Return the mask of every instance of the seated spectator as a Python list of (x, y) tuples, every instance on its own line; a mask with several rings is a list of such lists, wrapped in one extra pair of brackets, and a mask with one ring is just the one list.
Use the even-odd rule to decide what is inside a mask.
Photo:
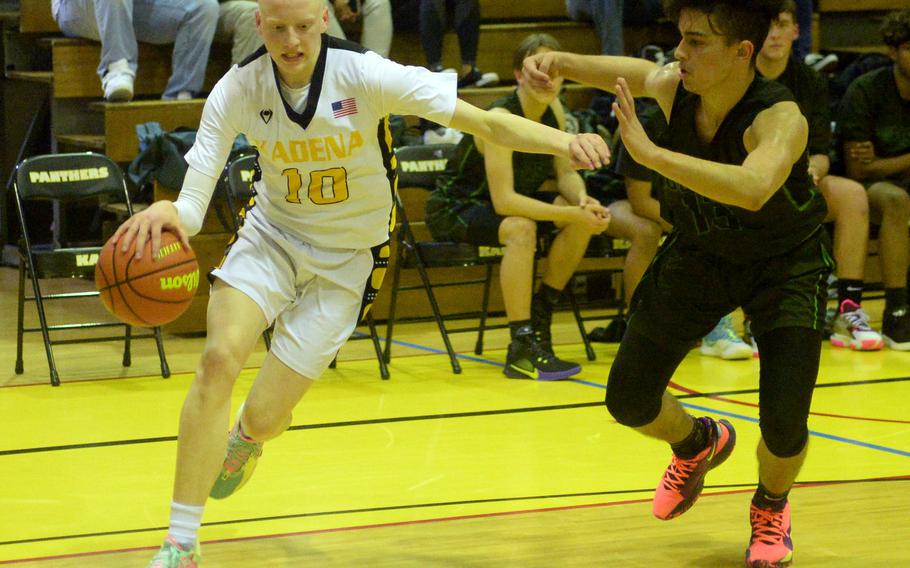
[[(425, 220), (434, 238), (488, 246), (504, 246), (500, 280), (511, 337), (504, 373), (508, 378), (566, 379), (580, 372), (579, 364), (558, 359), (551, 350), (550, 327), (552, 310), (584, 254), (592, 235), (601, 233), (608, 227), (610, 211), (587, 194), (584, 181), (568, 162), (543, 155), (520, 153), (466, 134), (461, 140), (445, 174), (428, 200)], [(518, 86), (511, 94), (492, 103), (492, 112), (513, 114), (561, 129), (565, 129), (565, 115), (558, 97), (561, 80), (551, 89), (535, 89), (521, 74), (522, 62), (527, 55), (559, 49), (558, 41), (546, 34), (534, 34), (524, 39), (514, 54), (513, 69)], [(538, 292), (532, 296), (538, 235), (548, 234), (555, 226), (559, 230), (549, 250), (547, 269)], [(539, 187), (555, 173), (559, 195), (554, 199), (539, 192)]]
[(254, 0), (219, 0), (219, 14), (215, 42), (225, 44), (232, 43), (231, 58), (231, 64), (238, 64), (264, 44), (256, 26), (256, 13), (258, 9), (258, 3)]
[(499, 76), (493, 72), (484, 73), (479, 70), (476, 65), (480, 32), (480, 10), (478, 0), (420, 0), (420, 35), (429, 70), (444, 71), (442, 47), (449, 13), (453, 14), (453, 26), (458, 37), (461, 60), (461, 68), (459, 72), (458, 88), (491, 86), (499, 83)]
[(578, 21), (586, 21), (593, 22), (597, 34), (600, 40), (601, 54), (610, 55), (625, 55), (623, 25), (642, 25), (652, 23), (660, 17), (662, 12), (659, 0), (643, 0), (636, 2), (625, 2), (621, 0), (566, 0), (566, 8), (569, 18)]
[(796, 24), (797, 6), (794, 0), (785, 0), (779, 18), (773, 22), (756, 62), (757, 71), (765, 77), (785, 85), (794, 95), (797, 103), (808, 122), (809, 134), (807, 149), (809, 156), (809, 173), (825, 198), (828, 209), (826, 222), (834, 222), (834, 255), (837, 263), (838, 291), (838, 310), (832, 325), (831, 344), (837, 347), (849, 347), (855, 350), (880, 350), (883, 345), (881, 336), (870, 327), (868, 316), (861, 306), (869, 227), (869, 201), (863, 186), (854, 180), (829, 174), (830, 164), (828, 153), (831, 148), (831, 115), (826, 80), (816, 71), (801, 61), (794, 53), (795, 43), (802, 31)]
[(364, 47), (373, 51), (387, 58), (390, 52), (393, 33), (392, 13), (389, 0), (329, 0), (329, 25), (328, 34), (339, 38), (347, 39), (341, 24), (352, 24), (362, 19), (362, 29), (359, 43)]
[(882, 25), (882, 35), (893, 65), (875, 70), (858, 77), (850, 86), (841, 101), (838, 113), (838, 124), (847, 174), (865, 185), (868, 193), (871, 221), (879, 225), (879, 252), (885, 295), (882, 335), (886, 344), (896, 350), (910, 350), (910, 310), (908, 306), (907, 285), (910, 209), (910, 75), (910, 9), (890, 13)]
[(114, 102), (130, 101), (133, 96), (133, 85), (138, 65), (138, 41), (155, 44), (174, 44), (172, 60), (172, 73), (162, 97), (166, 99), (189, 99), (199, 93), (203, 86), (210, 48), (216, 29), (218, 17), (218, 0), (113, 0), (101, 2), (90, 0), (52, 0), (52, 15), (65, 35), (101, 41), (101, 59), (98, 71), (106, 100)]

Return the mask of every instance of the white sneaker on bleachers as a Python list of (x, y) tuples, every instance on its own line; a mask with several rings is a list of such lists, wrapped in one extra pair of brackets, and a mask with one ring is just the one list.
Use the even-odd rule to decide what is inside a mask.
[(102, 85), (104, 92), (104, 99), (110, 102), (127, 102), (133, 99), (133, 85), (135, 77), (135, 72), (130, 68), (127, 59), (121, 59), (114, 62), (109, 65), (106, 73), (102, 79)]

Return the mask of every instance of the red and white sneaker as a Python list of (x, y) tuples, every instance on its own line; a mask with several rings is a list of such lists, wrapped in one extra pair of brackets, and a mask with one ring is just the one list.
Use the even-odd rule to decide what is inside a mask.
[(674, 455), (656, 490), (653, 502), (653, 513), (658, 519), (667, 520), (677, 517), (687, 511), (697, 500), (702, 490), (707, 472), (723, 463), (730, 455), (735, 445), (736, 436), (733, 426), (726, 420), (715, 421), (707, 417), (698, 418), (708, 426), (708, 443), (706, 448), (692, 459), (683, 459)]
[(750, 506), (750, 522), (752, 529), (750, 544), (745, 555), (745, 565), (751, 568), (773, 568), (789, 566), (792, 562), (793, 554), (793, 545), (790, 533), (791, 529), (791, 520), (789, 502), (779, 511), (757, 507), (753, 502)]
[(848, 347), (854, 350), (867, 351), (882, 350), (884, 343), (882, 336), (871, 328), (869, 324), (869, 317), (861, 307), (851, 300), (844, 300), (839, 307), (838, 313), (832, 324), (832, 334), (830, 338), (831, 344), (836, 347)]

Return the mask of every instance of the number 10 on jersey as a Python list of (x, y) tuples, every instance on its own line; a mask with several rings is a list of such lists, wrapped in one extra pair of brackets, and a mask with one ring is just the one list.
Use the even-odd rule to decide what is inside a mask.
[[(308, 198), (313, 204), (322, 205), (337, 203), (347, 200), (349, 195), (345, 169), (340, 167), (323, 170), (311, 171), (309, 175), (309, 181), (307, 191)], [(282, 171), (282, 175), (287, 178), (288, 190), (286, 201), (293, 203), (301, 203), (300, 196), (300, 191), (303, 186), (303, 179), (298, 169), (290, 168)]]

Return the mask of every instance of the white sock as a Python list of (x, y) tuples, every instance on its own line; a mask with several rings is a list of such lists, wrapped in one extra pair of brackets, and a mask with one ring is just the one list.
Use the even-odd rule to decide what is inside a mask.
[(204, 509), (204, 506), (195, 506), (179, 503), (172, 501), (170, 515), (168, 536), (172, 538), (179, 543), (191, 547), (195, 545)]

